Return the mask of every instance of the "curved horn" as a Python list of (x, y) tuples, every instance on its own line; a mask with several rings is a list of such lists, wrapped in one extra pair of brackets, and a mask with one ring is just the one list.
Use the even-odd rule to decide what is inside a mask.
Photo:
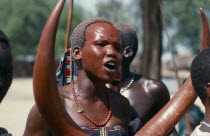
[(201, 7), (200, 9), (201, 16), (202, 22), (202, 39), (200, 47), (201, 47), (200, 50), (202, 50), (208, 47), (210, 47), (210, 42), (209, 27), (208, 23), (205, 13)]
[(43, 118), (47, 121), (48, 125), (51, 129), (52, 132), (56, 135), (65, 135), (72, 136), (76, 134), (79, 135), (85, 135), (81, 130), (74, 122), (70, 117), (64, 107), (59, 96), (58, 90), (56, 85), (55, 68), (54, 50), (55, 46), (55, 40), (57, 28), (61, 12), (65, 3), (65, 0), (58, 0), (57, 4), (56, 5), (52, 11), (47, 21), (42, 33), (39, 44), (34, 67), (33, 76), (33, 88), (35, 100), (38, 108)]
[[(194, 102), (197, 97), (197, 95), (192, 85), (191, 79), (190, 76), (181, 88), (180, 88), (176, 94), (160, 111), (145, 125), (144, 126), (135, 136), (160, 136), (167, 135), (170, 131), (184, 115), (187, 110)], [(202, 39), (200, 47), (200, 51), (210, 46), (209, 28), (207, 20), (204, 12), (200, 7), (200, 11), (202, 20)]]

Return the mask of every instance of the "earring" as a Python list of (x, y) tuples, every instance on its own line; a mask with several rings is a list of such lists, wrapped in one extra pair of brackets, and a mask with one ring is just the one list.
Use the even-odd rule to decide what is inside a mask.
[(75, 81), (78, 75), (78, 70), (75, 60), (72, 55), (71, 53), (71, 62), (72, 66), (71, 64), (72, 71), (71, 75), (72, 73), (72, 78), (71, 76), (73, 82), (74, 79)]
[(68, 60), (69, 59), (68, 54), (69, 53), (67, 49), (64, 49), (63, 51), (63, 55), (60, 60), (59, 65), (56, 71), (56, 75), (57, 87), (60, 87), (65, 86), (67, 82), (65, 81), (67, 80), (66, 77), (68, 75), (70, 75), (69, 70), (66, 70), (66, 69), (70, 63)]

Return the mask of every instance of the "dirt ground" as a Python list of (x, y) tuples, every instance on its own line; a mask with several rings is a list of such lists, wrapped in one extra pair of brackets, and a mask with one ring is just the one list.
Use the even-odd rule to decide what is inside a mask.
[[(23, 134), (24, 129), (28, 114), (30, 110), (30, 109), (34, 103), (33, 93), (32, 88), (32, 79), (30, 78), (17, 78), (15, 79), (14, 79), (9, 91), (0, 106), (0, 127), (8, 128), (7, 129), (8, 131), (14, 135), (12, 136), (22, 136)], [(204, 109), (199, 99), (196, 100), (196, 105), (198, 105), (203, 111)]]
[(28, 112), (29, 114), (30, 109), (34, 103), (34, 101), (32, 89), (32, 79), (30, 78), (16, 78), (18, 79), (14, 79), (12, 84), (6, 96), (2, 102), (0, 106), (0, 127), (4, 127), (5, 128), (14, 136), (22, 136), (27, 118)]

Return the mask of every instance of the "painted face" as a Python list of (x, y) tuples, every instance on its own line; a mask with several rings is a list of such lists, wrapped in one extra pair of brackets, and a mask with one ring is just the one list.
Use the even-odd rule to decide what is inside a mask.
[(3, 49), (1, 45), (1, 42), (0, 44), (0, 102), (1, 102), (6, 93), (7, 92), (12, 81), (12, 58), (11, 53), (9, 49)]
[(104, 23), (96, 23), (89, 26), (86, 30), (86, 39), (84, 47), (81, 49), (82, 61), (82, 66), (85, 71), (90, 75), (97, 78), (105, 81), (106, 82), (111, 82), (117, 75), (121, 61), (121, 53), (122, 47), (119, 41), (119, 37), (118, 32), (111, 24), (102, 22)]

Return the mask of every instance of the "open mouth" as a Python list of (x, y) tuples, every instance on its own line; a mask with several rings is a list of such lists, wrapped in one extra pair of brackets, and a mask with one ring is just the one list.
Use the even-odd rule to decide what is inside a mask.
[(107, 62), (107, 64), (106, 62), (104, 66), (110, 70), (116, 70), (116, 64), (113, 62)]

